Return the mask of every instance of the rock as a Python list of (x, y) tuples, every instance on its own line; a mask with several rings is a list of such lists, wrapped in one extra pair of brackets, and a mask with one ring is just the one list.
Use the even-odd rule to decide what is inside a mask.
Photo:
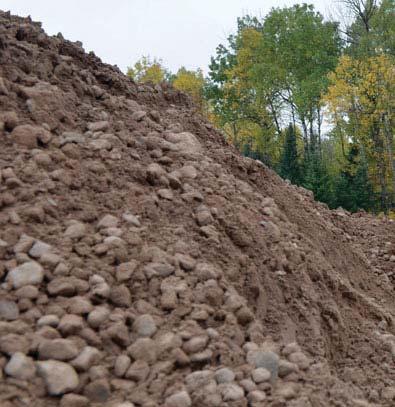
[(51, 251), (52, 247), (48, 244), (39, 240), (35, 242), (29, 251), (29, 255), (34, 258), (38, 258), (39, 259), (42, 255)]
[(298, 371), (299, 370), (297, 365), (293, 363), (284, 360), (280, 360), (278, 369), (278, 373), (279, 377), (283, 378), (290, 374)]
[(276, 379), (278, 375), (279, 358), (277, 354), (271, 351), (252, 350), (247, 353), (247, 362), (256, 367), (257, 368), (264, 368), (270, 372), (272, 381)]
[(166, 398), (165, 403), (165, 407), (191, 407), (192, 405), (192, 401), (189, 395), (186, 391), (183, 391), (176, 393)]
[(269, 381), (271, 376), (271, 372), (264, 368), (258, 368), (254, 370), (251, 373), (253, 381), (258, 384), (267, 381)]
[(114, 366), (114, 373), (116, 376), (120, 378), (124, 376), (129, 367), (131, 363), (131, 360), (129, 356), (125, 355), (120, 355), (116, 358)]
[(64, 236), (71, 239), (80, 239), (85, 236), (86, 232), (86, 228), (85, 224), (75, 221), (73, 223), (68, 226), (64, 233)]
[(103, 403), (107, 401), (111, 394), (110, 389), (109, 382), (105, 379), (99, 379), (94, 381), (93, 381), (86, 386), (85, 385), (84, 394), (91, 402), (99, 403)]
[(5, 129), (8, 131), (12, 131), (18, 124), (19, 121), (17, 113), (14, 111), (8, 111), (3, 113), (1, 118), (4, 122)]
[(131, 297), (130, 291), (126, 285), (121, 285), (117, 286), (114, 286), (111, 290), (110, 294), (110, 298), (113, 304), (120, 307), (130, 307), (132, 302)]
[(215, 382), (213, 381), (214, 377), (214, 372), (210, 370), (199, 370), (191, 373), (186, 376), (184, 380), (189, 392), (193, 393), (195, 391), (206, 386), (211, 383)]
[(132, 119), (136, 121), (140, 121), (146, 116), (146, 112), (144, 111), (135, 111), (132, 115)]
[(104, 278), (99, 275), (94, 275), (90, 277), (89, 281), (91, 288), (92, 296), (95, 300), (100, 301), (109, 298), (111, 291), (110, 287), (109, 286), (104, 279)]
[(231, 370), (228, 368), (224, 368), (217, 370), (215, 373), (215, 378), (218, 384), (225, 383), (233, 382), (235, 379), (235, 373)]
[(300, 348), (298, 344), (295, 342), (293, 342), (288, 344), (283, 348), (282, 353), (285, 356), (289, 356), (291, 353), (300, 352)]
[(76, 358), (70, 362), (73, 367), (78, 371), (86, 371), (100, 360), (102, 355), (101, 354), (99, 350), (94, 347), (88, 346), (86, 346)]
[(296, 383), (284, 383), (279, 388), (277, 392), (277, 395), (287, 400), (293, 399), (297, 396), (298, 388)]
[(62, 398), (60, 402), (60, 407), (86, 407), (90, 405), (89, 399), (83, 396), (82, 395), (69, 393), (70, 394), (65, 394)]
[(149, 363), (154, 363), (157, 358), (157, 348), (155, 343), (152, 339), (148, 338), (138, 338), (132, 345), (128, 347), (128, 353), (132, 356), (135, 361), (140, 359)]
[(149, 366), (147, 362), (142, 360), (136, 360), (129, 368), (126, 373), (125, 376), (126, 378), (137, 382), (141, 382), (146, 380), (150, 372), (150, 370)]
[(19, 239), (19, 240), (15, 246), (14, 247), (14, 252), (17, 253), (27, 253), (30, 249), (34, 243), (35, 239), (25, 234), (22, 234)]
[(208, 341), (208, 337), (204, 335), (200, 336), (198, 336), (194, 337), (187, 341), (183, 344), (183, 349), (188, 353), (195, 353), (200, 351), (204, 349), (207, 345)]
[(157, 276), (163, 277), (167, 277), (174, 273), (175, 269), (175, 267), (167, 263), (163, 263), (153, 262), (148, 264), (144, 267), (144, 271), (147, 278), (150, 279)]
[(113, 227), (117, 227), (119, 222), (118, 218), (115, 217), (115, 216), (108, 214), (109, 215), (105, 215), (99, 222), (97, 226), (98, 229), (109, 228)]
[(125, 282), (129, 280), (133, 274), (138, 264), (136, 261), (132, 260), (130, 261), (125, 263), (121, 263), (118, 267), (117, 265), (116, 274), (116, 278), (118, 282)]
[(196, 262), (191, 256), (187, 255), (180, 254), (176, 254), (176, 256), (175, 257), (181, 268), (186, 271), (191, 271), (195, 268), (196, 264)]
[(129, 213), (126, 213), (122, 215), (122, 219), (128, 224), (132, 226), (139, 227), (141, 227), (141, 223), (137, 216), (134, 215)]
[(76, 290), (76, 288), (74, 284), (73, 279), (69, 277), (58, 277), (51, 280), (51, 281), (47, 286), (47, 290), (50, 295), (53, 296), (61, 296), (70, 297), (74, 295)]
[(173, 200), (174, 196), (172, 190), (168, 189), (159, 189), (157, 192), (158, 196), (163, 199), (170, 200), (170, 201)]
[(7, 280), (11, 283), (15, 290), (16, 289), (28, 285), (39, 285), (43, 281), (44, 275), (42, 266), (38, 263), (32, 261), (24, 263), (10, 271), (7, 276)]
[(92, 131), (93, 132), (105, 131), (109, 129), (109, 122), (107, 121), (100, 121), (96, 122), (93, 122), (88, 124), (88, 130)]
[(46, 385), (48, 393), (53, 396), (57, 396), (74, 390), (78, 387), (79, 383), (79, 378), (73, 367), (66, 363), (53, 360), (46, 361), (38, 362), (36, 364), (38, 374), (43, 378)]
[(38, 327), (49, 326), (56, 328), (58, 325), (60, 320), (58, 316), (56, 315), (44, 315), (37, 321), (37, 325)]
[(88, 316), (88, 324), (93, 328), (97, 328), (101, 326), (108, 318), (110, 314), (110, 311), (106, 308), (103, 306), (99, 306), (101, 307), (97, 307), (90, 312)]
[(138, 336), (143, 337), (150, 337), (154, 335), (157, 330), (156, 324), (154, 320), (151, 315), (147, 314), (145, 314), (136, 318), (133, 324), (133, 329), (137, 334)]
[(219, 388), (224, 402), (225, 401), (236, 401), (242, 399), (244, 396), (244, 392), (243, 388), (233, 383), (225, 383), (220, 385), (219, 384)]
[(10, 321), (18, 319), (19, 315), (19, 309), (17, 305), (14, 301), (0, 300), (0, 320), (3, 320)]
[(248, 395), (248, 401), (251, 403), (256, 403), (264, 401), (266, 399), (266, 395), (263, 391), (257, 390), (252, 390)]
[(311, 363), (311, 362), (308, 357), (301, 352), (294, 352), (296, 353), (291, 353), (288, 357), (289, 361), (296, 364), (301, 370), (307, 370), (309, 367)]
[(15, 291), (15, 294), (17, 298), (36, 299), (39, 295), (39, 291), (37, 287), (35, 286), (29, 285), (25, 285), (27, 286), (24, 286)]
[(12, 355), (4, 370), (6, 374), (20, 380), (30, 380), (35, 376), (36, 372), (36, 368), (34, 364), (33, 359), (24, 355), (22, 352), (17, 352)]
[(26, 336), (10, 333), (0, 337), (0, 352), (11, 356), (13, 353), (20, 352), (27, 355), (30, 346), (29, 341)]
[(43, 360), (53, 359), (54, 360), (66, 361), (70, 360), (74, 358), (78, 355), (79, 351), (77, 347), (72, 340), (65, 339), (60, 339), (46, 340), (41, 342), (38, 348), (39, 358)]
[(67, 314), (62, 317), (58, 326), (58, 330), (65, 336), (70, 335), (77, 333), (82, 330), (84, 326), (83, 320), (80, 316), (69, 314)]
[(17, 144), (21, 146), (29, 149), (33, 149), (37, 147), (39, 142), (46, 144), (50, 141), (52, 137), (50, 133), (45, 129), (41, 127), (25, 124), (27, 125), (20, 125), (14, 128), (11, 134), (12, 140)]

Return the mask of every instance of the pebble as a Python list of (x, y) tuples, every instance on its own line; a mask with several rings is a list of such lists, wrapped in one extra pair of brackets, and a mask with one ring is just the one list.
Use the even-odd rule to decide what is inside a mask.
[(235, 379), (235, 373), (231, 370), (228, 368), (224, 368), (217, 370), (215, 373), (215, 378), (218, 384), (225, 383), (233, 382)]
[(4, 370), (6, 374), (20, 380), (30, 380), (35, 376), (36, 372), (36, 368), (34, 364), (33, 359), (20, 352), (15, 352), (11, 357)]
[(111, 394), (110, 389), (109, 382), (105, 379), (99, 379), (94, 381), (93, 381), (87, 385), (84, 389), (84, 394), (91, 402), (98, 403), (103, 403), (107, 401)]
[(58, 316), (56, 315), (44, 315), (37, 321), (37, 325), (38, 327), (49, 326), (56, 328), (58, 325), (60, 320)]
[(97, 348), (89, 346), (86, 346), (76, 358), (70, 362), (73, 367), (78, 371), (86, 371), (92, 366), (98, 362), (101, 358), (101, 353)]
[(50, 252), (52, 248), (49, 244), (46, 243), (39, 240), (37, 240), (33, 245), (29, 251), (28, 253), (31, 257), (35, 258), (39, 258), (38, 259), (46, 253)]
[(226, 383), (219, 385), (219, 388), (224, 402), (225, 401), (236, 401), (242, 399), (244, 396), (244, 392), (243, 388), (238, 385), (234, 383)]
[(71, 314), (65, 314), (61, 319), (58, 326), (58, 330), (65, 336), (77, 333), (83, 329), (84, 325), (83, 320), (80, 316)]
[(120, 378), (124, 376), (129, 367), (131, 363), (131, 360), (129, 356), (125, 355), (120, 355), (116, 358), (114, 366), (114, 373), (116, 376)]
[(89, 325), (93, 328), (97, 328), (99, 327), (109, 318), (110, 312), (106, 307), (102, 306), (93, 309), (89, 314), (87, 320)]
[(38, 374), (43, 378), (46, 385), (48, 393), (53, 396), (57, 396), (74, 390), (78, 387), (79, 383), (79, 379), (77, 374), (73, 367), (66, 363), (58, 361), (52, 360), (37, 362), (36, 365)]
[(275, 353), (271, 351), (267, 351), (257, 350), (256, 351), (252, 350), (247, 353), (247, 362), (256, 367), (257, 368), (264, 368), (269, 371), (271, 375), (271, 379), (274, 380), (277, 378), (278, 374), (279, 356)]
[(44, 275), (43, 269), (41, 265), (36, 262), (32, 261), (23, 264), (13, 269), (8, 273), (7, 278), (15, 289), (28, 285), (39, 285), (43, 281)]
[(186, 391), (183, 391), (176, 393), (166, 398), (165, 403), (165, 407), (191, 407), (192, 405), (192, 401), (189, 395)]
[(17, 304), (13, 301), (4, 300), (0, 300), (0, 320), (3, 320), (10, 321), (18, 319), (19, 315), (19, 309)]
[(89, 399), (81, 395), (77, 394), (69, 393), (70, 394), (65, 394), (62, 398), (60, 402), (60, 407), (86, 407), (90, 405)]
[(73, 341), (67, 339), (59, 338), (60, 339), (46, 340), (41, 342), (38, 348), (39, 358), (43, 360), (52, 359), (56, 360), (65, 361), (73, 359), (78, 355), (79, 351), (77, 347)]
[(138, 336), (143, 337), (152, 337), (155, 333), (157, 331), (157, 327), (155, 322), (151, 315), (147, 314), (145, 314), (136, 318), (136, 319), (133, 324), (133, 329), (137, 334)]
[(263, 368), (258, 368), (254, 370), (253, 370), (251, 374), (252, 378), (254, 381), (254, 382), (258, 384), (266, 381), (270, 380), (271, 374), (267, 369)]

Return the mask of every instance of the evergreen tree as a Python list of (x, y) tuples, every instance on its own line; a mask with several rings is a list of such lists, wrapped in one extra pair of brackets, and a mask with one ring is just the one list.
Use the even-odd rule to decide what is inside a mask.
[(358, 145), (353, 144), (347, 156), (347, 164), (344, 170), (340, 174), (335, 187), (336, 202), (336, 206), (340, 206), (352, 212), (362, 209), (368, 210), (373, 208), (373, 188), (368, 177), (368, 167), (365, 159), (360, 153)]
[(300, 168), (298, 160), (297, 143), (296, 138), (296, 134), (294, 126), (290, 123), (286, 131), (284, 145), (280, 161), (279, 170), (279, 174), (284, 178), (290, 180), (294, 184), (300, 183)]

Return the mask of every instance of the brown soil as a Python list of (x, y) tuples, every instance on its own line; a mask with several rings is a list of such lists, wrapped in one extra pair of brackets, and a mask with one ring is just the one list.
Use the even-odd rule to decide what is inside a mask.
[(395, 223), (363, 213), (351, 215), (341, 210), (331, 211), (305, 190), (288, 184), (259, 162), (243, 157), (195, 110), (188, 97), (168, 87), (136, 85), (116, 68), (102, 63), (94, 54), (85, 54), (80, 44), (45, 35), (39, 24), (0, 11), (0, 406), (82, 406), (87, 405), (165, 407), (212, 406), (395, 406), (394, 266), (395, 262)]

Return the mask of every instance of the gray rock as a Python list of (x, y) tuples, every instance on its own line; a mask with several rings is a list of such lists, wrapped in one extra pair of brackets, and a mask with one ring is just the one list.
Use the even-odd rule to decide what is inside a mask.
[(236, 401), (242, 399), (244, 396), (244, 392), (243, 388), (234, 383), (225, 383), (220, 385), (219, 384), (219, 388), (224, 402), (225, 401)]
[(14, 289), (17, 289), (24, 286), (29, 285), (39, 285), (43, 281), (44, 275), (43, 269), (41, 265), (36, 262), (32, 261), (23, 264), (13, 269), (9, 272), (7, 276), (7, 280), (11, 283)]
[(263, 391), (257, 390), (252, 390), (248, 395), (248, 401), (252, 403), (258, 403), (263, 401), (266, 399), (266, 395)]
[(254, 381), (254, 382), (258, 384), (267, 381), (269, 381), (271, 377), (271, 372), (265, 368), (258, 368), (254, 370), (253, 370), (251, 374)]
[(55, 328), (58, 326), (59, 322), (60, 321), (58, 316), (56, 315), (43, 315), (37, 322), (37, 326), (39, 327), (46, 326), (50, 326)]
[(264, 368), (268, 370), (271, 374), (271, 379), (274, 380), (277, 378), (278, 374), (279, 356), (275, 353), (271, 351), (267, 351), (257, 350), (256, 351), (252, 350), (247, 353), (247, 362), (256, 367), (257, 368)]
[(154, 320), (151, 315), (147, 314), (145, 314), (136, 318), (136, 319), (133, 324), (133, 329), (137, 334), (138, 336), (143, 337), (150, 337), (154, 335), (157, 330), (156, 324)]
[(6, 374), (20, 380), (27, 380), (31, 379), (35, 376), (36, 372), (36, 368), (34, 364), (33, 359), (27, 356), (20, 352), (14, 353), (4, 369)]
[(192, 405), (192, 401), (189, 395), (186, 391), (183, 391), (176, 393), (166, 398), (165, 403), (165, 407), (191, 407)]
[(203, 350), (207, 346), (208, 340), (208, 336), (202, 335), (200, 336), (196, 336), (187, 341), (183, 344), (183, 349), (188, 353), (195, 353)]
[(64, 236), (69, 238), (72, 239), (79, 239), (85, 236), (86, 232), (86, 227), (83, 223), (75, 221), (76, 222), (74, 222), (68, 226), (64, 233)]
[(129, 213), (126, 213), (122, 215), (122, 219), (128, 224), (136, 227), (140, 227), (141, 225), (141, 223), (138, 218), (134, 215)]
[(89, 398), (92, 402), (99, 403), (105, 403), (111, 395), (109, 383), (106, 379), (99, 379), (94, 381), (93, 381), (86, 386), (84, 390), (84, 395)]
[(74, 390), (78, 387), (79, 383), (79, 379), (77, 374), (73, 367), (66, 363), (53, 360), (49, 360), (47, 361), (37, 362), (36, 364), (38, 373), (43, 379), (47, 387), (47, 390), (50, 395), (57, 396)]
[(93, 122), (88, 124), (88, 130), (92, 131), (93, 132), (105, 131), (109, 129), (109, 122), (107, 121), (100, 121), (96, 122)]
[(118, 218), (115, 217), (115, 216), (108, 214), (109, 215), (105, 215), (99, 222), (97, 226), (98, 229), (114, 227), (117, 227), (119, 222)]
[(215, 378), (218, 384), (224, 383), (228, 383), (234, 381), (235, 377), (235, 374), (231, 369), (227, 368), (223, 368), (218, 370), (215, 372)]
[(98, 362), (101, 358), (101, 354), (99, 350), (94, 347), (88, 346), (86, 346), (76, 358), (70, 362), (73, 367), (78, 371), (86, 371), (92, 366)]
[(33, 245), (31, 249), (30, 249), (28, 253), (31, 257), (39, 259), (42, 255), (51, 251), (52, 249), (52, 247), (48, 244), (39, 240), (37, 240)]
[(89, 399), (81, 395), (77, 394), (69, 393), (70, 394), (65, 394), (62, 398), (60, 402), (60, 407), (86, 407), (90, 405)]
[(149, 364), (145, 361), (139, 360), (137, 360), (130, 366), (125, 375), (125, 378), (138, 382), (142, 382), (146, 380), (150, 372)]
[(157, 348), (155, 343), (152, 339), (148, 338), (138, 338), (132, 345), (128, 347), (128, 353), (136, 360), (140, 359), (145, 361), (149, 363), (154, 363), (157, 358)]
[(19, 309), (17, 305), (14, 301), (0, 300), (0, 320), (5, 320), (10, 321), (18, 319), (19, 315)]
[(129, 367), (131, 363), (131, 360), (129, 356), (125, 355), (120, 355), (116, 358), (114, 366), (114, 373), (116, 376), (120, 378), (124, 376)]
[(102, 324), (109, 318), (110, 312), (108, 309), (103, 306), (99, 306), (94, 309), (89, 313), (88, 318), (88, 324), (93, 328), (98, 328)]

